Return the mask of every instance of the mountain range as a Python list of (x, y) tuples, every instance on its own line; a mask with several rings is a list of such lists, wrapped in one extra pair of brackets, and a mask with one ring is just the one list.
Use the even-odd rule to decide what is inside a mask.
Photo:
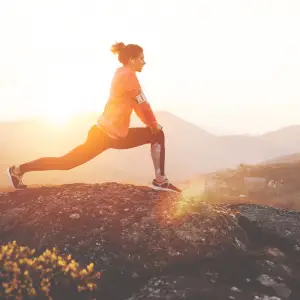
[[(158, 122), (163, 126), (166, 137), (166, 170), (170, 179), (175, 182), (181, 182), (200, 174), (228, 168), (233, 168), (241, 163), (250, 164), (261, 163), (276, 157), (288, 155), (300, 152), (300, 126), (292, 126), (258, 136), (242, 135), (215, 135), (202, 129), (196, 125), (165, 111), (156, 111)], [(85, 140), (88, 130), (95, 122), (98, 116), (95, 112), (74, 117), (66, 126), (53, 126), (43, 120), (30, 120), (0, 123), (1, 146), (0, 151), (0, 166), (2, 171), (0, 175), (0, 187), (8, 186), (8, 181), (4, 173), (6, 167), (12, 164), (18, 164), (44, 156), (61, 156)], [(85, 182), (89, 183), (106, 181), (133, 182), (139, 184), (149, 183), (152, 179), (153, 171), (149, 144), (134, 149), (124, 150), (108, 150), (86, 164), (68, 171), (59, 171), (37, 172), (26, 174), (24, 181), (30, 184), (58, 184), (76, 182)], [(131, 126), (144, 126), (134, 114), (131, 121)]]

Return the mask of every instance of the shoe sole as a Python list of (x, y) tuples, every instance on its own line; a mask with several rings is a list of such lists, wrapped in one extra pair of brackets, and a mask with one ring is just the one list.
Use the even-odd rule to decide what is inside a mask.
[(12, 187), (16, 188), (13, 183), (12, 177), (10, 173), (10, 168), (7, 168), (6, 172), (9, 179), (11, 183)]
[(152, 185), (152, 189), (156, 190), (157, 191), (169, 191), (179, 194), (182, 192), (176, 191), (171, 189), (158, 187), (154, 185)]

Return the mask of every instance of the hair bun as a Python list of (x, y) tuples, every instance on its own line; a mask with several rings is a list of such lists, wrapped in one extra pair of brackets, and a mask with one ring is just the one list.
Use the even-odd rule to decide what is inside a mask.
[(127, 47), (126, 46), (126, 45), (122, 42), (118, 42), (120, 43), (116, 43), (111, 46), (111, 52), (114, 54), (118, 54)]

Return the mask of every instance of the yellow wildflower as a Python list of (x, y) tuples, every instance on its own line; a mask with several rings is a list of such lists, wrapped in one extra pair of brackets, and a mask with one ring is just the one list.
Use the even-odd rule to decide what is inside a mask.
[(87, 267), (88, 272), (92, 272), (94, 267), (94, 263), (90, 263)]

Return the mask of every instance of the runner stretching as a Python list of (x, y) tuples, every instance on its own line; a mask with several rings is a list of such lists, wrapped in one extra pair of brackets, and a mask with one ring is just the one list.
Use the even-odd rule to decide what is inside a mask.
[[(133, 44), (116, 43), (110, 48), (113, 53), (118, 55), (118, 59), (122, 65), (116, 71), (112, 80), (109, 98), (103, 113), (98, 119), (95, 125), (90, 128), (85, 142), (63, 156), (59, 157), (45, 157), (19, 165), (10, 166), (7, 170), (8, 176), (13, 186), (18, 189), (26, 188), (27, 187), (22, 181), (22, 177), (26, 173), (34, 171), (57, 170), (69, 170), (87, 162), (109, 148), (116, 149), (127, 149), (137, 147), (146, 144), (151, 144), (151, 154), (154, 166), (155, 174), (155, 178), (152, 182), (152, 188), (158, 190), (167, 191), (182, 192), (169, 182), (165, 172), (165, 139), (163, 129), (158, 123), (150, 106), (142, 90), (135, 72), (141, 72), (145, 64), (143, 50), (140, 46)], [(133, 110), (141, 120), (148, 127), (129, 128), (131, 115)]]

